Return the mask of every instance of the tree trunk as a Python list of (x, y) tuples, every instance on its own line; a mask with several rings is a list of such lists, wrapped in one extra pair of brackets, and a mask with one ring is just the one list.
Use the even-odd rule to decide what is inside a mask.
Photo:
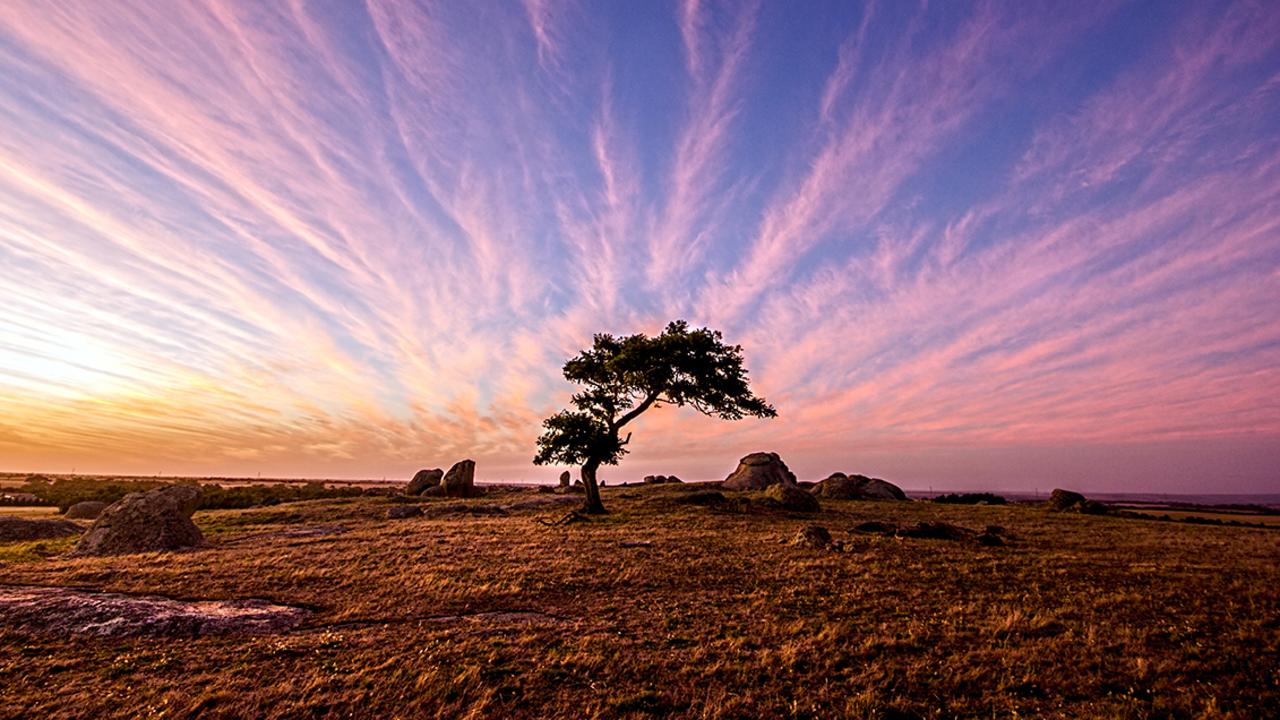
[(585, 488), (585, 496), (583, 512), (589, 515), (598, 515), (607, 513), (602, 503), (596, 477), (596, 472), (600, 463), (593, 459), (584, 464), (581, 469), (582, 480)]

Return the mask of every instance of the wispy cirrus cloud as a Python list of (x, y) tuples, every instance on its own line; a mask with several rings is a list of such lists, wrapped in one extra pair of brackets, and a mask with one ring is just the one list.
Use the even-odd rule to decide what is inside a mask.
[[(1194, 446), (1208, 458), (1236, 454), (1239, 442), (1280, 438), (1280, 320), (1271, 309), (1280, 298), (1279, 17), (1256, 3), (1167, 7), (1161, 21), (1142, 25), (1102, 4), (1073, 11), (1044, 7), (832, 6), (805, 18), (773, 6), (709, 3), (607, 8), (534, 0), (518, 5), (438, 5), (377, 0), (358, 6), (206, 2), (0, 5), (0, 305), (0, 455), (15, 468), (380, 476), (472, 455), (492, 474), (526, 478), (539, 421), (567, 396), (557, 366), (597, 331), (654, 331), (674, 315), (716, 325), (745, 346), (754, 382), (783, 412), (774, 423), (717, 424), (666, 408), (643, 420), (629, 468), (717, 476), (739, 455), (766, 445), (784, 452), (803, 475), (853, 468), (891, 474), (908, 484), (975, 483), (948, 473), (958, 456), (1028, 457), (1067, 446), (1093, 459), (1099, 485), (1190, 482), (1149, 457), (1141, 467), (1107, 467), (1123, 445)], [(1269, 477), (1262, 461), (1238, 471), (1237, 487), (1259, 488)], [(994, 463), (992, 484), (1008, 486), (1041, 478), (1005, 477)]]

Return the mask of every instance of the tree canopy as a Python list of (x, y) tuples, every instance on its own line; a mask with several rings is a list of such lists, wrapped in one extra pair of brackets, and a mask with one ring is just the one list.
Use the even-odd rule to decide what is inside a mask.
[(595, 334), (592, 346), (564, 364), (564, 378), (583, 387), (571, 399), (572, 408), (545, 419), (534, 463), (581, 465), (588, 492), (588, 510), (599, 504), (594, 479), (595, 470), (600, 464), (614, 465), (626, 454), (630, 436), (621, 437), (621, 429), (649, 408), (666, 404), (682, 407), (689, 406), (704, 414), (733, 421), (748, 416), (767, 418), (776, 416), (776, 410), (750, 390), (740, 346), (724, 344), (721, 332), (704, 328), (691, 330), (684, 320), (671, 322), (662, 334), (651, 337), (641, 334), (619, 337), (609, 334)]

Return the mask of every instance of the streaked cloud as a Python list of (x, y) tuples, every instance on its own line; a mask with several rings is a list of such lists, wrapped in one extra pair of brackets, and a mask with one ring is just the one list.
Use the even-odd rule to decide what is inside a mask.
[(475, 456), (485, 477), (532, 479), (556, 474), (528, 466), (540, 421), (568, 396), (557, 368), (597, 331), (656, 331), (672, 316), (717, 326), (745, 348), (755, 384), (782, 412), (776, 422), (721, 424), (665, 408), (644, 419), (619, 479), (656, 471), (717, 478), (749, 450), (776, 448), (805, 476), (846, 469), (890, 475), (907, 485), (1020, 487), (1067, 480), (1096, 488), (1193, 488), (1210, 464), (1185, 462), (1189, 450), (1233, 467), (1214, 489), (1274, 489), (1280, 436), (1280, 16), (1264, 3), (1158, 4), (1140, 19), (1129, 6), (840, 4), (806, 7), (697, 1), (607, 7), (542, 0), (508, 3), (16, 2), (0, 4), (0, 465), (13, 469), (379, 477)]

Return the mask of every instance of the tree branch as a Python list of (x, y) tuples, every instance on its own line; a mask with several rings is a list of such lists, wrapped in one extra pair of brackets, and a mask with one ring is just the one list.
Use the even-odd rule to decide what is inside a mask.
[(611, 430), (615, 432), (645, 411), (658, 399), (660, 393), (650, 393), (642, 403), (624, 415), (615, 423), (611, 424)]

